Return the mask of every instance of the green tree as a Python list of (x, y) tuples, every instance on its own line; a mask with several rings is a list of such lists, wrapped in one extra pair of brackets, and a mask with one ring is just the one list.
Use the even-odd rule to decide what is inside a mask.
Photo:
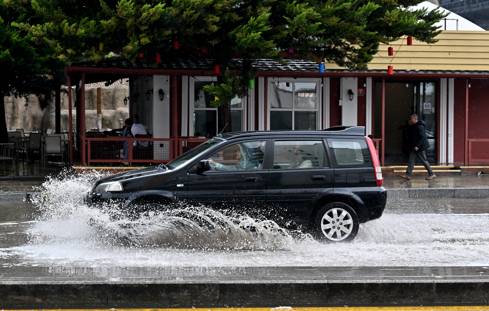
[[(156, 66), (160, 59), (166, 60), (203, 57), (212, 59), (222, 72), (216, 84), (205, 88), (213, 96), (215, 106), (228, 106), (231, 98), (246, 91), (249, 79), (254, 77), (252, 60), (258, 58), (297, 58), (332, 61), (352, 69), (364, 68), (378, 50), (379, 43), (392, 41), (408, 34), (422, 41), (433, 42), (438, 32), (434, 25), (444, 16), (438, 11), (414, 10), (409, 8), (421, 2), (421, 0), (306, 0), (302, 1), (268, 0), (94, 0), (31, 0), (30, 9), (34, 11), (35, 20), (27, 20), (17, 25), (37, 42), (53, 51), (56, 60), (67, 64), (84, 61), (97, 63), (112, 58), (121, 59), (145, 66)], [(242, 59), (240, 68), (231, 68), (232, 58)]]
[(0, 76), (0, 142), (8, 142), (7, 127), (5, 117), (4, 96), (12, 95), (37, 94), (44, 94), (48, 95), (54, 87), (56, 77), (59, 83), (61, 77), (57, 74), (57, 70), (62, 69), (62, 63), (57, 61), (49, 47), (43, 44), (36, 44), (29, 31), (22, 29), (21, 24), (33, 18), (34, 13), (30, 8), (29, 2), (23, 1), (9, 1), (5, 0), (0, 2), (0, 69), (2, 73)]

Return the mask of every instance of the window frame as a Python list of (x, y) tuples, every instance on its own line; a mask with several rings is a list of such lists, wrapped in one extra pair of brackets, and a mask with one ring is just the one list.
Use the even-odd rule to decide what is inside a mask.
[[(196, 82), (206, 82), (208, 83), (217, 82), (217, 78), (212, 76), (194, 76), (189, 79), (188, 95), (189, 107), (188, 115), (189, 127), (189, 136), (195, 136), (195, 111), (214, 111), (216, 116), (216, 127), (215, 131), (217, 135), (219, 132), (219, 112), (217, 107), (209, 107), (199, 108), (195, 107), (195, 88)], [(231, 111), (241, 111), (241, 131), (247, 131), (247, 103), (246, 96), (242, 97), (238, 97), (241, 99), (241, 108), (231, 108)]]
[[(267, 96), (268, 101), (267, 122), (267, 129), (271, 131), (271, 115), (273, 111), (292, 112), (292, 128), (289, 130), (296, 131), (295, 127), (295, 112), (316, 112), (316, 130), (320, 130), (322, 127), (322, 94), (321, 90), (322, 88), (322, 84), (321, 79), (313, 78), (272, 78), (268, 80), (268, 92)], [(315, 109), (303, 108), (296, 108), (296, 91), (295, 84), (298, 83), (316, 83), (316, 94), (317, 100)], [(292, 83), (292, 108), (273, 108), (271, 105), (271, 93), (273, 89), (273, 83)]]
[(270, 154), (270, 147), (272, 140), (268, 138), (259, 139), (253, 138), (245, 139), (237, 141), (229, 141), (225, 144), (221, 145), (197, 160), (189, 167), (191, 168), (198, 164), (201, 161), (208, 159), (218, 152), (222, 151), (224, 149), (233, 145), (246, 143), (251, 142), (265, 142), (264, 151), (264, 155), (263, 160), (262, 169), (252, 170), (242, 170), (224, 171), (210, 170), (203, 173), (207, 175), (222, 174), (231, 174), (254, 173), (269, 171), (270, 169), (269, 158), (268, 154)]
[[(324, 138), (322, 137), (316, 137), (318, 138), (311, 137), (305, 138), (301, 137), (295, 138), (297, 137), (292, 137), (288, 138), (276, 138), (272, 139), (271, 144), (270, 153), (269, 151), (270, 157), (268, 170), (272, 172), (296, 171), (305, 171), (323, 169), (328, 169), (332, 168), (331, 158), (328, 151), (328, 147)], [(292, 169), (286, 168), (274, 169), (273, 167), (275, 156), (275, 143), (281, 141), (292, 141), (296, 142), (311, 141), (321, 142), (323, 147), (324, 155), (325, 165), (319, 167), (305, 168), (290, 168)]]

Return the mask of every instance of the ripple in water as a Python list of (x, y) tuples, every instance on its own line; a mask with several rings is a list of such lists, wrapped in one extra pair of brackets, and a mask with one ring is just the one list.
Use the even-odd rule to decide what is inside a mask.
[(121, 215), (112, 218), (105, 210), (117, 210), (115, 206), (108, 206), (104, 210), (90, 207), (83, 203), (83, 198), (95, 180), (102, 178), (102, 174), (96, 172), (81, 174), (64, 172), (58, 176), (50, 178), (37, 189), (38, 193), (31, 200), (41, 213), (36, 224), (29, 231), (32, 243), (74, 243), (86, 245), (99, 246), (108, 245), (138, 247), (156, 247), (209, 250), (276, 250), (289, 249), (296, 241), (313, 240), (310, 236), (296, 231), (286, 230), (273, 221), (266, 219), (259, 219), (229, 211), (218, 211), (202, 206), (190, 206), (181, 204), (155, 212), (148, 213), (136, 219)]

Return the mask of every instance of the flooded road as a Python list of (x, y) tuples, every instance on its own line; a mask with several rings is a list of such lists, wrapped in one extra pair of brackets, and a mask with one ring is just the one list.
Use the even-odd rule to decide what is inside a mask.
[(45, 184), (32, 204), (13, 199), (0, 202), (0, 268), (11, 269), (42, 267), (61, 269), (65, 267), (75, 268), (152, 267), (164, 268), (179, 267), (337, 267), (350, 266), (354, 267), (373, 266), (393, 267), (408, 266), (480, 266), (489, 265), (489, 214), (481, 212), (480, 206), (476, 207), (477, 213), (473, 213), (469, 206), (464, 213), (402, 213), (388, 209), (382, 218), (362, 225), (356, 239), (351, 243), (328, 244), (318, 243), (307, 234), (283, 229), (271, 220), (251, 218), (245, 215), (217, 212), (198, 206), (191, 207), (185, 206), (137, 220), (121, 219), (114, 221), (106, 214), (98, 210), (89, 208), (83, 204), (82, 199), (95, 175), (88, 175), (81, 177), (67, 177), (53, 180)]

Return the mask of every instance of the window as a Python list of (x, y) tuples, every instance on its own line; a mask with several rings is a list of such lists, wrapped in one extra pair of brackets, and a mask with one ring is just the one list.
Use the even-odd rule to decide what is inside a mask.
[(362, 166), (368, 164), (369, 166), (371, 162), (370, 155), (366, 142), (363, 140), (349, 140), (333, 139), (329, 139), (328, 142), (330, 149), (333, 153), (336, 160), (337, 165), (342, 166)]
[(175, 159), (169, 162), (167, 165), (170, 169), (173, 169), (180, 166), (185, 164), (193, 158), (218, 144), (224, 141), (223, 139), (215, 137), (202, 143), (194, 148), (191, 149), (186, 152)]
[(272, 82), (270, 88), (270, 130), (316, 130), (318, 127), (319, 108), (318, 99), (318, 83), (314, 82)]
[[(219, 126), (219, 112), (217, 107), (211, 106), (211, 99), (210, 95), (204, 92), (204, 86), (214, 83), (211, 81), (202, 81), (194, 80), (194, 113), (193, 117), (194, 131), (194, 136), (214, 137), (217, 134), (220, 127), (221, 129), (224, 125)], [(237, 96), (231, 100), (231, 131), (242, 131), (243, 129), (244, 108), (243, 101), (240, 97)]]
[(322, 141), (318, 140), (319, 141), (275, 141), (274, 146), (273, 169), (294, 169), (317, 168), (326, 166), (326, 158), (324, 146)]
[(263, 165), (266, 141), (256, 141), (254, 142), (246, 142), (237, 144), (233, 144), (218, 151), (208, 159), (211, 171), (249, 171), (262, 169)]

